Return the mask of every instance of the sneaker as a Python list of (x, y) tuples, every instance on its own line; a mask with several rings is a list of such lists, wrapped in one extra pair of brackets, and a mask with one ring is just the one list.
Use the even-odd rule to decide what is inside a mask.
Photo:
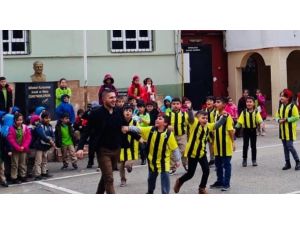
[(43, 178), (41, 175), (39, 176), (37, 176), (33, 179), (36, 181), (42, 180)]
[(179, 180), (178, 178), (176, 181), (173, 189), (175, 193), (178, 193), (179, 192), (182, 185)]
[(63, 164), (63, 167), (62, 165), (61, 170), (67, 169), (68, 168), (68, 164)]
[(205, 189), (207, 188), (199, 188), (199, 190), (198, 194), (208, 194), (207, 190)]
[(120, 186), (121, 187), (125, 187), (126, 185), (126, 181), (122, 180)]
[(132, 166), (127, 166), (126, 168), (128, 173), (131, 173), (132, 171)]
[(184, 163), (183, 167), (187, 173), (188, 170), (188, 166), (185, 164)]
[(18, 179), (12, 179), (11, 182), (12, 180), (12, 184), (21, 184), (21, 181)]
[(5, 181), (1, 183), (1, 186), (6, 187), (8, 187), (8, 183)]
[(141, 162), (141, 165), (146, 165), (146, 160), (144, 158)]
[(176, 169), (172, 169), (169, 171), (169, 175), (174, 175), (176, 173)]
[(100, 172), (101, 171), (99, 167), (95, 170), (98, 172)]
[(213, 159), (209, 161), (208, 165), (211, 166), (215, 165), (215, 160)]
[(253, 160), (252, 162), (252, 166), (254, 166), (254, 167), (259, 165), (257, 164), (256, 160)]
[(28, 182), (27, 178), (25, 177), (21, 177), (20, 179), (22, 183)]
[(72, 163), (72, 168), (73, 166), (74, 170), (77, 170), (78, 169), (78, 165), (76, 163)]
[(223, 188), (223, 185), (220, 183), (216, 181), (214, 184), (210, 185), (210, 187), (211, 189), (216, 188)]
[(229, 191), (230, 190), (230, 186), (225, 186), (220, 190), (223, 191)]
[(243, 167), (247, 167), (247, 160), (245, 159), (243, 159), (242, 165)]
[(283, 166), (282, 170), (286, 170), (291, 169), (291, 164), (290, 163), (286, 163), (284, 167)]
[(54, 176), (48, 173), (40, 175), (44, 178), (50, 178)]

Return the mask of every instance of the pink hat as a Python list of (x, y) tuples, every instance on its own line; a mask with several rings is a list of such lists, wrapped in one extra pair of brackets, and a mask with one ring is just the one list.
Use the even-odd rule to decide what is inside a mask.
[(38, 115), (32, 115), (30, 120), (30, 124), (33, 124), (41, 119), (40, 118)]

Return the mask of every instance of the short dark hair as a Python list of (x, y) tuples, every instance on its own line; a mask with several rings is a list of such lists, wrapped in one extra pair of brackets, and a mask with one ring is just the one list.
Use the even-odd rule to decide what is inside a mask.
[(216, 101), (220, 101), (225, 104), (228, 103), (228, 99), (225, 97), (216, 97)]
[(145, 107), (145, 104), (143, 100), (139, 100), (137, 103), (137, 107)]
[(103, 98), (109, 93), (115, 93), (115, 91), (109, 88), (104, 88), (104, 90), (101, 95), (102, 99)]
[(21, 113), (17, 112), (14, 114), (14, 121), (16, 121), (20, 116), (24, 117), (23, 116)]
[(181, 101), (179, 97), (174, 97), (176, 98), (173, 98), (171, 102), (173, 103), (174, 102), (180, 102), (181, 104)]
[(70, 118), (70, 117), (69, 113), (63, 113), (60, 117), (60, 119), (69, 118)]
[(207, 116), (208, 116), (208, 112), (207, 112), (203, 110), (200, 110), (196, 112), (196, 116), (200, 115)]
[(0, 76), (0, 81), (5, 80), (7, 79), (3, 76), (1, 78)]
[(207, 96), (206, 99), (206, 101), (210, 100), (214, 102), (216, 101), (216, 98), (213, 96)]
[(68, 81), (64, 78), (61, 78), (59, 81), (60, 84), (62, 81)]
[(41, 119), (43, 119), (47, 117), (50, 117), (50, 113), (48, 111), (44, 111), (41, 115)]
[(77, 114), (78, 117), (79, 115), (84, 113), (85, 111), (82, 109), (78, 109)]
[(131, 109), (133, 112), (134, 108), (132, 104), (127, 103), (125, 104), (124, 104), (123, 108), (123, 112), (126, 110)]
[(255, 98), (252, 96), (247, 96), (246, 99), (246, 101), (250, 99), (251, 100), (254, 102), (255, 102)]

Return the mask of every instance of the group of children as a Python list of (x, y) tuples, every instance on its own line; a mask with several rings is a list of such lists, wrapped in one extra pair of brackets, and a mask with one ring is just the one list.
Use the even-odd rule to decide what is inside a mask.
[[(133, 161), (141, 158), (141, 165), (148, 164), (148, 193), (154, 193), (157, 175), (161, 175), (162, 193), (170, 193), (170, 180), (169, 176), (175, 174), (181, 162), (186, 173), (175, 181), (174, 192), (178, 193), (182, 185), (193, 177), (199, 162), (203, 173), (198, 191), (201, 195), (207, 193), (207, 184), (210, 167), (215, 164), (217, 179), (209, 188), (219, 188), (223, 191), (230, 190), (231, 168), (231, 160), (235, 147), (235, 130), (243, 129), (243, 153), (242, 166), (247, 167), (248, 150), (250, 141), (252, 166), (258, 166), (256, 145), (258, 128), (264, 127), (264, 119), (257, 107), (257, 99), (248, 95), (244, 97), (245, 107), (237, 113), (237, 108), (230, 98), (208, 96), (202, 109), (197, 112), (193, 111), (191, 100), (185, 98), (181, 99), (168, 96), (164, 98), (163, 104), (159, 109), (152, 87), (152, 79), (145, 80), (145, 90), (149, 90), (148, 98), (144, 99), (136, 96), (142, 91), (138, 76), (134, 77), (126, 100), (122, 95), (117, 97), (116, 107), (123, 110), (122, 142), (119, 161), (119, 169), (121, 181), (120, 187), (125, 187), (127, 180), (125, 170), (130, 173), (133, 167)], [(90, 111), (96, 107), (100, 107), (101, 102), (89, 106), (87, 111), (79, 109), (75, 118), (73, 107), (70, 103), (71, 90), (67, 87), (66, 79), (60, 79), (60, 86), (56, 91), (56, 115), (57, 123), (55, 128), (51, 127), (51, 115), (42, 107), (37, 107), (25, 126), (23, 115), (16, 110), (9, 114), (2, 113), (0, 157), (0, 172), (1, 184), (7, 188), (6, 176), (13, 183), (27, 182), (27, 176), (33, 176), (35, 181), (52, 177), (47, 168), (47, 154), (51, 148), (62, 150), (63, 164), (62, 169), (67, 169), (70, 162), (74, 169), (78, 169), (75, 146), (87, 124)], [(292, 103), (292, 93), (286, 89), (281, 94), (279, 110), (276, 115), (276, 120), (279, 124), (280, 134), (284, 148), (286, 164), (282, 169), (286, 170), (291, 168), (289, 152), (291, 152), (296, 163), (295, 169), (300, 171), (300, 162), (297, 152), (294, 148), (293, 142), (296, 138), (296, 123), (299, 118), (298, 108)], [(104, 79), (104, 87), (99, 89), (99, 100), (103, 90), (108, 87), (113, 87), (113, 78), (108, 74)], [(94, 151), (90, 148), (87, 168), (91, 168), (94, 163)], [(206, 153), (207, 144), (209, 149), (209, 162)]]

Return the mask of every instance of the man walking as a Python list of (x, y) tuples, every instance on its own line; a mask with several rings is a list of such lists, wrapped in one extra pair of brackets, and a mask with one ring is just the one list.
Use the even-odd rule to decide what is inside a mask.
[(89, 136), (89, 148), (92, 148), (96, 150), (98, 162), (101, 170), (101, 177), (100, 181), (98, 185), (97, 194), (104, 194), (105, 192), (108, 194), (114, 194), (115, 192), (113, 181), (113, 169), (117, 162), (120, 155), (121, 138), (122, 116), (122, 111), (115, 107), (116, 103), (116, 95), (114, 91), (107, 88), (102, 94), (103, 106), (91, 111), (88, 121), (88, 126), (83, 132), (83, 134), (78, 145), (77, 157), (82, 159), (83, 155), (83, 146)]

